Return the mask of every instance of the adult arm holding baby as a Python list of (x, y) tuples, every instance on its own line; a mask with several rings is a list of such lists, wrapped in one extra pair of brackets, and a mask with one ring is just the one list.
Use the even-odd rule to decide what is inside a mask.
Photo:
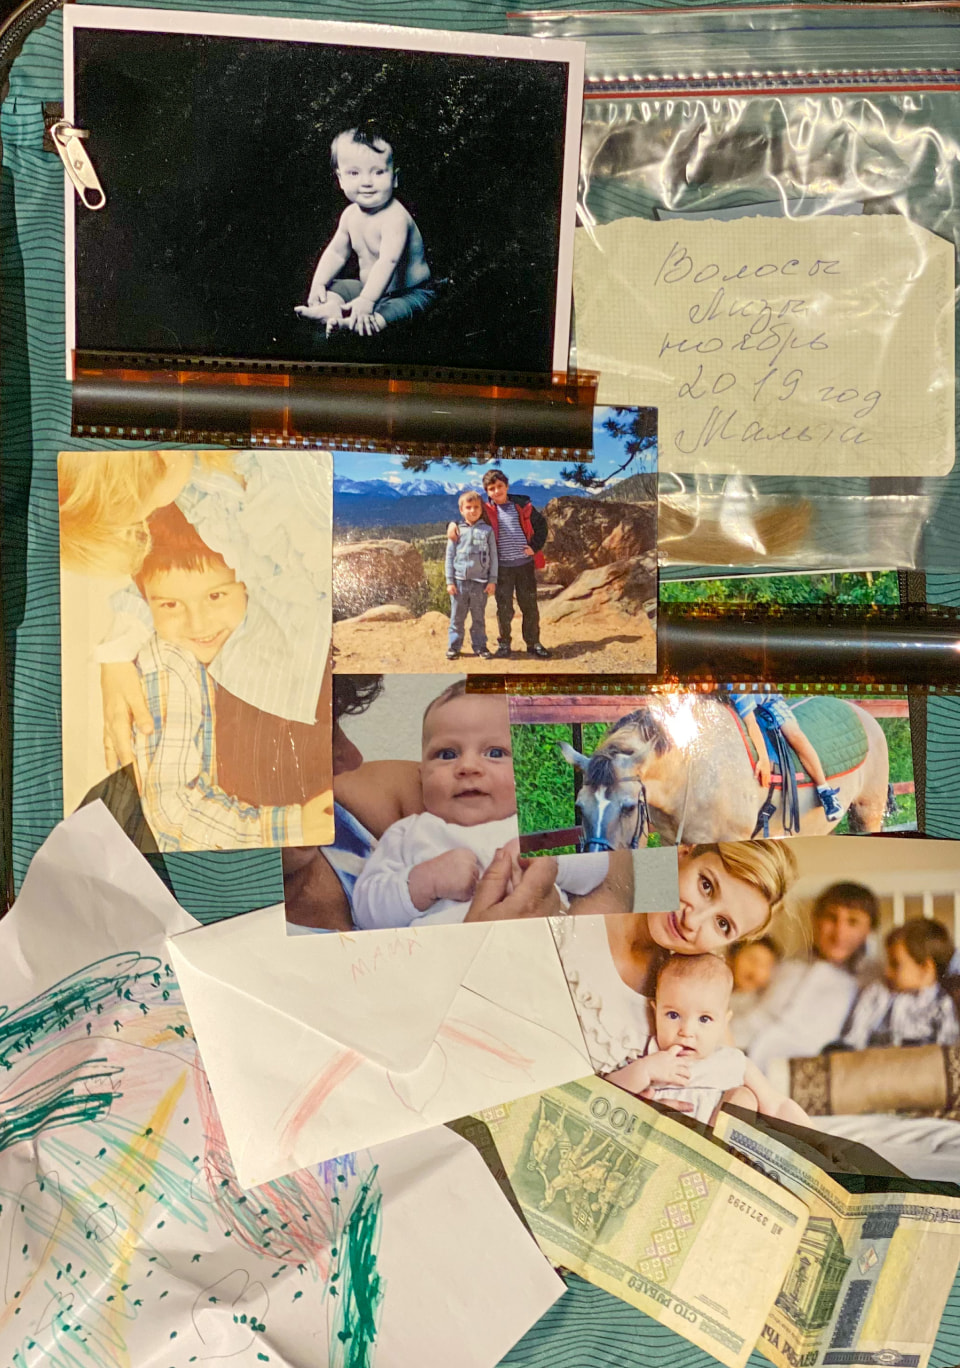
[(743, 1085), (724, 1094), (723, 1103), (740, 1107), (746, 1110), (757, 1111), (764, 1115), (801, 1125), (810, 1125), (810, 1119), (805, 1111), (794, 1101), (773, 1087), (754, 1063), (747, 1061), (745, 1068)]

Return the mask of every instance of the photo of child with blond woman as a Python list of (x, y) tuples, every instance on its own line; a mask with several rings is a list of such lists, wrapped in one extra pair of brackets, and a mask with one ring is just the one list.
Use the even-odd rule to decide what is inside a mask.
[(333, 835), (330, 697), (332, 463), (328, 453), (276, 452), (113, 451), (61, 453), (58, 465), (61, 548), (64, 809), (67, 814), (92, 797), (102, 797), (135, 841), (144, 821), (161, 851), (243, 848), (328, 841)]
[(789, 1098), (776, 1090), (742, 1051), (729, 1044), (730, 1002), (734, 979), (729, 965), (720, 957), (709, 953), (698, 955), (672, 954), (658, 971), (654, 1002), (655, 1030), (649, 1039), (645, 1055), (608, 1075), (609, 1080), (629, 1091), (671, 1105), (678, 1103), (704, 1124), (713, 1124), (720, 1106), (726, 1103), (804, 1125), (808, 1119), (805, 1112)]

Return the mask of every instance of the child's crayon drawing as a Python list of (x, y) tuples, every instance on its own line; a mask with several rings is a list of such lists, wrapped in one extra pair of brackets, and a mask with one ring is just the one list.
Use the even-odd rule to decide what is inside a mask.
[(323, 1362), (316, 1328), (323, 1325), (331, 1367), (370, 1368), (385, 1285), (376, 1265), (382, 1215), (376, 1163), (353, 1155), (249, 1191), (239, 1188), (172, 970), (159, 957), (129, 952), (92, 963), (17, 1009), (0, 1009), (0, 1064), (7, 1074), (0, 1099), (0, 1247), (4, 1252), (4, 1309), (0, 1314), (0, 1358), (19, 1368), (41, 1363), (54, 1368), (135, 1368), (163, 1348), (173, 1367), (229, 1355), (234, 1363), (269, 1363), (283, 1346), (310, 1341), (315, 1363)]

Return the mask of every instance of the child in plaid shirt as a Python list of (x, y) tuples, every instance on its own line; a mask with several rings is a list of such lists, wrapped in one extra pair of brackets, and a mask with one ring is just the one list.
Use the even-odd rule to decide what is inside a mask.
[(149, 521), (151, 548), (134, 580), (150, 610), (154, 631), (135, 659), (154, 725), (153, 733), (135, 732), (135, 752), (142, 807), (161, 851), (320, 844), (332, 833), (332, 795), (329, 790), (298, 804), (257, 806), (223, 790), (217, 776), (216, 715), (217, 687), (207, 668), (232, 634), (243, 631), (254, 605), (248, 601), (245, 587), (220, 555), (208, 548), (175, 504), (154, 512)]

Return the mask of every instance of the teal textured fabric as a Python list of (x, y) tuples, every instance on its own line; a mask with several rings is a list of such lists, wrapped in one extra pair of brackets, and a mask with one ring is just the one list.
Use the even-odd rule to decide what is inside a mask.
[[(0, 121), (4, 152), (0, 204), (0, 337), (0, 447), (2, 470), (4, 610), (13, 696), (15, 878), (19, 886), (31, 856), (61, 815), (59, 641), (55, 462), (60, 448), (104, 445), (70, 438), (70, 393), (63, 372), (63, 177), (57, 157), (42, 151), (42, 102), (61, 98), (60, 19), (55, 15), (29, 38), (15, 64)], [(710, 1368), (716, 1361), (617, 1299), (571, 1275), (567, 1293), (503, 1361), (518, 1368), (598, 1368)], [(189, 6), (154, 6), (388, 22), (491, 32), (503, 31), (508, 4), (499, 0), (253, 0), (192, 0)], [(283, 896), (277, 852), (166, 857), (162, 872), (184, 907), (204, 920), (277, 902)], [(960, 835), (960, 806), (951, 777), (960, 749), (960, 711), (955, 700), (931, 700), (929, 817), (937, 834)], [(960, 1360), (960, 1286), (956, 1286), (933, 1352), (931, 1368), (949, 1368)], [(960, 575), (942, 588), (943, 602), (960, 602)], [(581, 0), (581, 8), (608, 8), (608, 0)], [(754, 1352), (749, 1368), (764, 1368), (768, 1361)], [(558, 0), (541, 7), (565, 8)]]
[[(105, 444), (70, 438), (70, 390), (63, 374), (63, 220), (62, 177), (58, 158), (42, 149), (42, 103), (62, 97), (61, 18), (57, 13), (31, 35), (14, 66), (0, 121), (4, 152), (0, 209), (0, 271), (2, 275), (0, 449), (2, 456), (4, 615), (13, 703), (13, 874), (18, 887), (33, 853), (61, 815), (60, 743), (55, 461), (59, 448)], [(204, 920), (281, 900), (282, 886), (278, 853), (267, 851), (165, 857), (160, 870), (190, 911)], [(238, 12), (393, 22), (496, 32), (505, 28), (507, 5), (500, 0), (342, 0), (317, 6), (315, 0), (288, 0), (267, 4), (235, 3)], [(960, 702), (936, 699), (930, 709), (930, 788), (927, 800), (927, 830), (936, 835), (960, 835), (960, 786), (955, 784), (950, 757), (960, 733)], [(191, 8), (223, 8), (214, 0)], [(584, 8), (603, 8), (599, 0)]]

